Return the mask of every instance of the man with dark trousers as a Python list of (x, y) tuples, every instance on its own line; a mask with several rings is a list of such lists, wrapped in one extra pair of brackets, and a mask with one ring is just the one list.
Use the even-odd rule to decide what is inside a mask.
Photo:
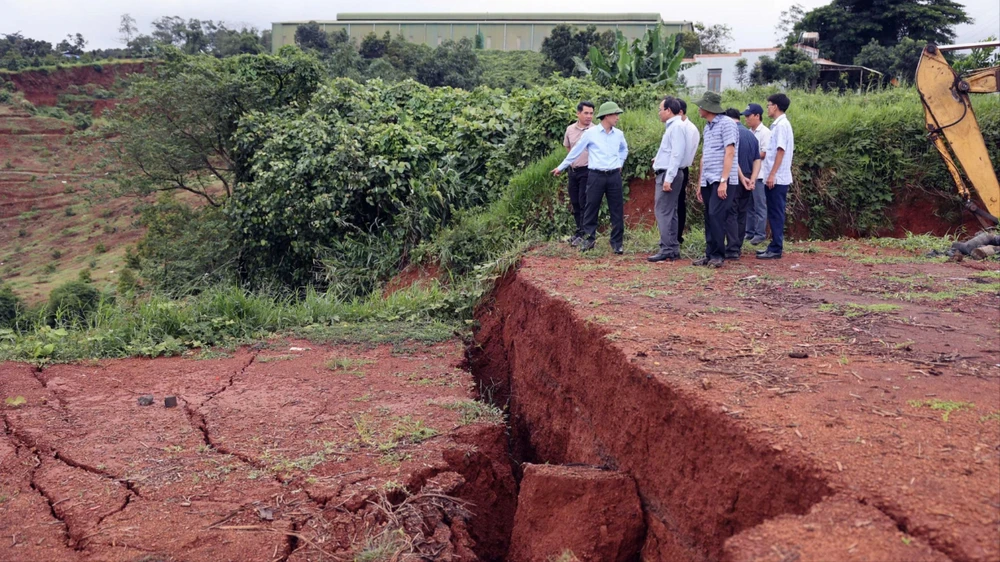
[(790, 104), (789, 98), (783, 92), (768, 97), (766, 112), (772, 120), (771, 135), (762, 168), (761, 174), (765, 179), (768, 224), (772, 235), (771, 241), (766, 249), (757, 253), (757, 259), (781, 259), (783, 251), (783, 230), (785, 219), (787, 192), (792, 181), (791, 169), (794, 150), (794, 133), (785, 113)]
[[(583, 241), (583, 216), (586, 199), (586, 186), (588, 178), (588, 154), (585, 150), (570, 166), (570, 170), (568, 174), (568, 193), (576, 228), (570, 242), (570, 246), (577, 247)], [(592, 123), (595, 111), (595, 105), (589, 101), (581, 101), (577, 106), (577, 121), (567, 127), (562, 144), (569, 150), (572, 150), (584, 133), (595, 125)]]
[(683, 244), (683, 235), (686, 224), (686, 189), (689, 183), (689, 173), (695, 157), (701, 137), (701, 133), (698, 128), (687, 116), (687, 104), (682, 98), (677, 98), (681, 110), (680, 114), (686, 135), (686, 141), (687, 151), (682, 165), (683, 181), (678, 197), (678, 239), (679, 243)]
[(679, 171), (687, 151), (686, 136), (680, 114), (680, 105), (675, 98), (668, 96), (659, 103), (659, 117), (665, 128), (653, 165), (655, 176), (655, 196), (654, 211), (660, 236), (659, 251), (647, 259), (651, 262), (679, 259), (679, 248), (677, 216), (678, 197), (683, 184), (683, 174)]
[(614, 102), (602, 103), (596, 117), (600, 122), (600, 126), (586, 131), (573, 149), (552, 173), (557, 176), (571, 164), (584, 150), (588, 150), (588, 165), (589, 173), (586, 191), (587, 199), (584, 215), (584, 239), (580, 245), (581, 251), (587, 251), (594, 248), (600, 207), (606, 195), (611, 220), (610, 243), (615, 254), (623, 254), (624, 214), (623, 190), (621, 169), (628, 155), (628, 146), (622, 131), (615, 127), (623, 110)]
[(732, 198), (739, 187), (737, 167), (735, 163), (739, 140), (739, 135), (736, 123), (725, 115), (721, 103), (721, 97), (717, 92), (706, 91), (700, 100), (694, 102), (699, 108), (699, 114), (706, 122), (703, 132), (702, 159), (701, 158), (698, 200), (704, 204), (706, 251), (704, 257), (694, 261), (693, 265), (717, 268), (723, 266), (725, 255), (725, 224)]
[(737, 165), (739, 184), (730, 203), (730, 207), (726, 222), (726, 251), (725, 260), (739, 260), (747, 229), (748, 211), (752, 208), (753, 200), (752, 195), (761, 164), (759, 145), (755, 134), (741, 124), (740, 113), (736, 108), (728, 108), (725, 115), (732, 119), (737, 125), (739, 132), (739, 140), (737, 156)]

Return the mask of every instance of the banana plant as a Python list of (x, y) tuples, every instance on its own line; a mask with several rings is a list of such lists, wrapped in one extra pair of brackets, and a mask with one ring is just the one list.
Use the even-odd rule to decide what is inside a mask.
[(648, 82), (660, 87), (673, 88), (683, 60), (684, 49), (679, 47), (676, 35), (663, 36), (661, 27), (649, 30), (641, 37), (630, 43), (620, 31), (616, 31), (616, 44), (607, 57), (596, 48), (592, 46), (585, 60), (574, 56), (577, 69), (582, 73), (591, 77), (602, 86), (615, 85), (627, 87), (643, 82)]

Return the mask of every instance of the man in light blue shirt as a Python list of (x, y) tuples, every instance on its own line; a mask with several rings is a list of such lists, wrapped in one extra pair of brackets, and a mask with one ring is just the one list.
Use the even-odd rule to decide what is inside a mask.
[(675, 261), (679, 256), (678, 221), (678, 204), (683, 185), (684, 175), (681, 170), (688, 152), (686, 128), (680, 116), (681, 106), (677, 99), (669, 96), (659, 103), (659, 118), (666, 125), (657, 154), (652, 162), (655, 175), (655, 194), (654, 213), (660, 235), (659, 252), (649, 257), (648, 262)]
[(757, 259), (781, 259), (783, 250), (783, 231), (786, 215), (786, 203), (788, 190), (792, 181), (791, 167), (794, 150), (794, 134), (790, 123), (785, 115), (791, 101), (783, 92), (768, 97), (767, 108), (768, 115), (772, 118), (771, 135), (760, 174), (765, 178), (767, 206), (767, 216), (772, 235), (771, 241), (766, 249), (757, 253)]
[(622, 131), (615, 127), (622, 111), (615, 102), (607, 102), (602, 104), (596, 116), (601, 126), (587, 130), (559, 166), (551, 171), (558, 177), (585, 149), (588, 153), (588, 177), (584, 213), (583, 228), (585, 239), (580, 245), (581, 251), (588, 251), (594, 247), (598, 222), (598, 216), (602, 200), (606, 195), (612, 227), (610, 234), (611, 247), (616, 254), (623, 254), (624, 208), (621, 169), (628, 155), (628, 146)]

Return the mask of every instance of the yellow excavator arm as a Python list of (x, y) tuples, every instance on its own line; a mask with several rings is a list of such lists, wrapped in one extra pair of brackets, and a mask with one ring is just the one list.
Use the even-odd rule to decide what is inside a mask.
[[(942, 156), (968, 209), (986, 226), (996, 226), (1000, 215), (1000, 186), (969, 99), (969, 93), (990, 93), (1000, 91), (1000, 67), (975, 70), (963, 75), (957, 74), (943, 56), (942, 51), (975, 48), (987, 48), (1000, 46), (1000, 42), (969, 45), (939, 46), (930, 43), (923, 49), (916, 73), (916, 84), (923, 104), (929, 136)], [(957, 158), (968, 179), (966, 183), (951, 153)], [(976, 204), (977, 195), (985, 211)]]

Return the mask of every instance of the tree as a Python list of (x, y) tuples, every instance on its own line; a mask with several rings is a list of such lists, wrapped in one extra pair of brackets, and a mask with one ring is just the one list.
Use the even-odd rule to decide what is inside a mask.
[(143, 195), (155, 192), (188, 191), (201, 197), (212, 206), (221, 206), (246, 179), (246, 163), (254, 146), (235, 146), (233, 138), (241, 117), (254, 111), (269, 111), (305, 103), (316, 89), (323, 73), (318, 60), (294, 48), (285, 48), (277, 55), (244, 55), (222, 59), (186, 56), (176, 49), (167, 47), (161, 63), (144, 75), (133, 78), (125, 97), (134, 102), (118, 105), (110, 115), (106, 132), (117, 194)]
[(120, 42), (125, 45), (128, 46), (138, 32), (137, 22), (130, 14), (126, 13), (121, 15), (120, 24), (118, 30), (120, 34)]
[(316, 21), (311, 21), (306, 24), (297, 26), (295, 33), (295, 42), (302, 50), (314, 50), (324, 52), (329, 51), (329, 44), (327, 35), (320, 27)]
[(74, 55), (78, 57), (84, 54), (84, 49), (87, 43), (84, 37), (79, 32), (74, 35), (68, 34), (66, 39), (57, 44), (56, 49), (59, 52), (65, 54)]
[(919, 43), (933, 42), (946, 45), (954, 40), (954, 26), (972, 22), (962, 5), (952, 0), (887, 0), (876, 2), (872, 0), (834, 0), (831, 4), (809, 11), (794, 27), (795, 32), (813, 31), (819, 33), (819, 49), (824, 56), (838, 62), (853, 61), (862, 48), (874, 40), (881, 46), (893, 47), (904, 38), (909, 38)]
[(905, 38), (893, 47), (887, 47), (880, 45), (874, 40), (864, 47), (854, 60), (854, 64), (876, 70), (882, 73), (884, 81), (888, 82), (894, 79), (900, 82), (913, 84), (915, 77), (916, 69), (923, 48), (922, 44), (909, 38)]
[[(973, 49), (969, 54), (962, 56), (958, 56), (952, 66), (956, 71), (960, 73), (993, 66), (1000, 66), (1000, 49), (995, 49), (982, 48), (980, 49)], [(982, 42), (996, 42), (997, 36), (990, 36), (982, 40)]]
[(748, 62), (746, 58), (739, 58), (735, 63), (736, 77), (736, 81), (740, 88), (745, 88), (748, 83)]
[(679, 39), (680, 45), (689, 54), (711, 54), (728, 52), (729, 43), (733, 40), (731, 27), (723, 24), (717, 24), (708, 26), (700, 21), (693, 24), (694, 31), (682, 32)]
[(597, 47), (592, 47), (585, 61), (576, 56), (574, 60), (579, 71), (594, 78), (601, 86), (614, 85), (629, 87), (642, 82), (648, 82), (660, 87), (672, 88), (677, 85), (676, 78), (685, 53), (684, 49), (678, 45), (677, 35), (663, 36), (661, 26), (647, 30), (644, 36), (629, 43), (628, 39), (618, 31), (616, 48), (606, 57)]
[(806, 88), (818, 77), (819, 73), (811, 57), (806, 53), (792, 45), (786, 45), (778, 51), (773, 59), (767, 56), (760, 57), (751, 72), (750, 82), (755, 85), (765, 85), (777, 82), (784, 82), (787, 87)]
[(775, 33), (779, 46), (786, 44), (795, 44), (797, 37), (796, 27), (806, 14), (804, 7), (797, 3), (780, 13), (778, 23), (775, 27)]
[(472, 41), (467, 38), (463, 38), (458, 41), (446, 41), (433, 50), (430, 56), (420, 66), (417, 73), (417, 78), (421, 83), (431, 87), (446, 86), (467, 89), (472, 89), (479, 85), (482, 71)]
[(567, 24), (559, 24), (553, 30), (550, 35), (543, 40), (541, 51), (549, 61), (551, 71), (555, 71), (566, 77), (572, 76), (577, 69), (574, 57), (582, 58), (588, 55), (591, 47), (596, 47), (604, 54), (610, 53), (615, 44), (613, 33), (598, 34), (595, 26), (592, 25), (583, 30), (579, 30)]
[(368, 33), (363, 39), (359, 48), (359, 52), (363, 58), (370, 59), (380, 58), (384, 55), (387, 47), (391, 40), (391, 34), (387, 31), (382, 38), (377, 37), (373, 32)]

